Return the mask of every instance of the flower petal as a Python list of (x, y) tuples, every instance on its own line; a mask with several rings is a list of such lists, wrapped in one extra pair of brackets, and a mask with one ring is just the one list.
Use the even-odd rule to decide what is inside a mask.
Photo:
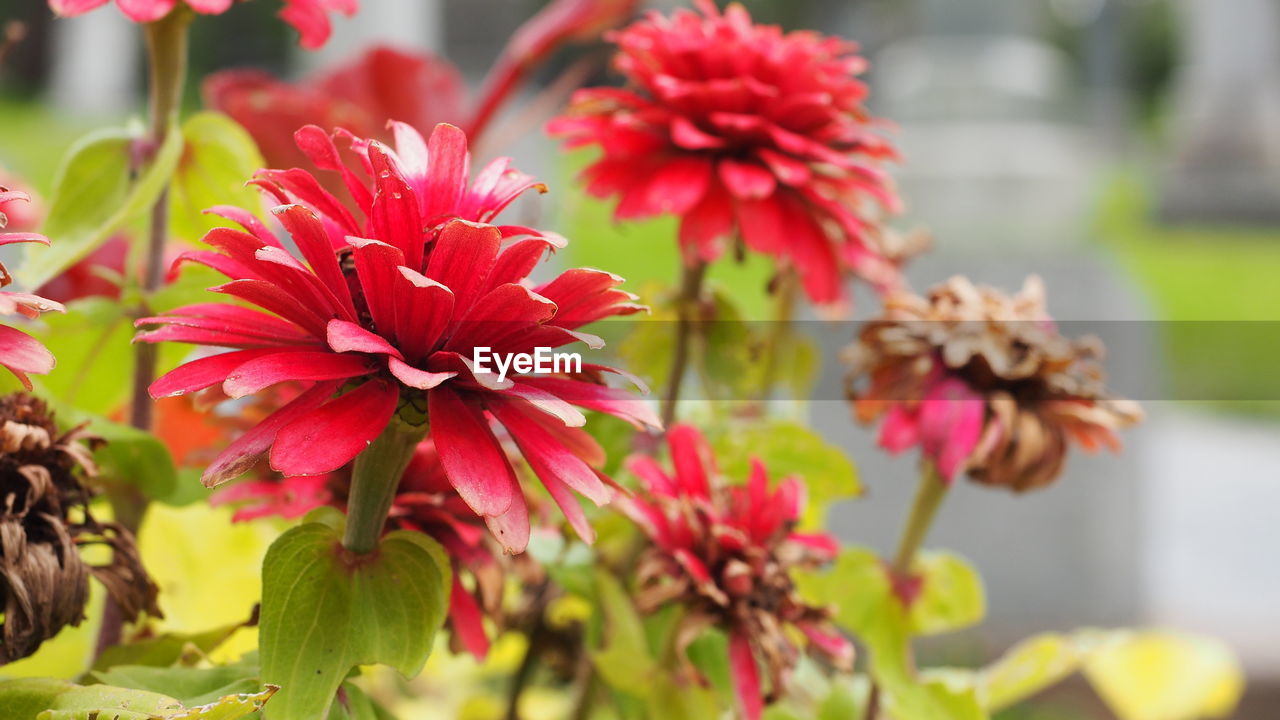
[(432, 435), (441, 463), (453, 486), (476, 513), (486, 517), (498, 516), (512, 509), (520, 492), (517, 480), (507, 458), (480, 409), (446, 385), (428, 391), (428, 404)]
[(371, 380), (315, 409), (305, 413), (280, 428), (271, 447), (270, 459), (272, 468), (286, 475), (314, 475), (335, 471), (358, 456), (384, 429), (396, 410), (399, 394), (395, 387), (381, 380)]

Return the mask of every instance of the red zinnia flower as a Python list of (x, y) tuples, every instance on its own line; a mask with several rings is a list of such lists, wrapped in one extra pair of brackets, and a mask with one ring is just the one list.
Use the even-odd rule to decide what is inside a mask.
[(751, 476), (744, 485), (728, 485), (718, 473), (706, 441), (694, 426), (677, 425), (666, 433), (675, 474), (669, 474), (647, 455), (630, 458), (628, 468), (643, 482), (644, 494), (620, 500), (622, 509), (640, 526), (653, 543), (641, 558), (637, 602), (642, 611), (652, 611), (675, 600), (687, 607), (679, 634), (686, 646), (702, 628), (718, 626), (729, 634), (730, 665), (743, 714), (750, 720), (760, 718), (763, 702), (757, 659), (770, 670), (772, 698), (782, 692), (786, 674), (799, 659), (788, 633), (788, 624), (808, 638), (810, 647), (843, 668), (851, 667), (854, 646), (831, 627), (827, 610), (806, 605), (795, 590), (791, 569), (817, 566), (835, 559), (839, 543), (830, 535), (796, 533), (794, 529), (805, 507), (805, 487), (799, 478), (785, 478), (771, 491), (764, 464), (753, 459)]
[[(45, 374), (51, 371), (56, 363), (55, 358), (41, 343), (23, 332), (8, 326), (0, 325), (0, 365), (15, 375), (29, 391), (32, 386), (27, 373)], [(55, 311), (64, 312), (62, 305), (34, 294), (0, 291), (0, 315), (20, 314), (33, 319), (42, 312)], [(37, 242), (48, 246), (49, 240), (41, 235), (29, 232), (0, 233), (0, 246), (17, 243)], [(29, 196), (25, 193), (0, 187), (0, 231), (7, 227), (7, 218), (2, 208), (8, 203), (18, 201), (29, 201)], [(4, 265), (0, 262), (0, 289), (10, 284), (12, 279)]]
[[(420, 443), (400, 482), (388, 519), (389, 526), (423, 532), (441, 543), (451, 558), (454, 572), (449, 615), (456, 643), (478, 658), (488, 653), (489, 641), (483, 625), (483, 616), (499, 614), (503, 579), (503, 569), (490, 543), (483, 519), (472, 510), (450, 484), (432, 440), (428, 438)], [(341, 471), (321, 476), (298, 476), (275, 480), (247, 480), (219, 490), (210, 501), (216, 505), (232, 503), (240, 505), (233, 516), (233, 521), (243, 521), (266, 516), (278, 516), (293, 520), (318, 507), (329, 505), (344, 509), (351, 478), (349, 472)], [(462, 574), (472, 575), (474, 590), (468, 591), (461, 579)]]
[[(495, 353), (526, 353), (594, 338), (575, 329), (605, 317), (641, 311), (612, 273), (575, 268), (540, 286), (527, 287), (527, 276), (546, 251), (563, 242), (558, 236), (519, 226), (489, 224), (523, 191), (541, 186), (500, 158), (483, 168), (470, 185), (466, 136), (454, 126), (438, 125), (428, 143), (410, 127), (396, 123), (397, 150), (339, 131), (332, 137), (313, 126), (298, 130), (298, 143), (318, 167), (340, 173), (357, 208), (353, 213), (303, 169), (261, 171), (255, 182), (281, 203), (273, 210), (301, 252), (302, 260), (286, 250), (263, 224), (243, 209), (215, 208), (248, 232), (218, 227), (204, 238), (216, 251), (191, 251), (183, 258), (215, 268), (232, 280), (214, 289), (267, 311), (216, 302), (189, 306), (138, 323), (160, 327), (139, 333), (138, 340), (174, 341), (236, 349), (189, 362), (156, 381), (150, 390), (155, 397), (193, 392), (219, 384), (229, 397), (243, 397), (284, 381), (312, 382), (310, 388), (232, 443), (203, 473), (209, 486), (242, 474), (268, 452), (272, 468), (290, 476), (332, 472), (356, 457), (383, 430), (403, 402), (426, 412), (445, 473), (469, 506), (486, 521), (509, 551), (523, 551), (529, 536), (529, 514), (516, 475), (489, 423), (500, 423), (583, 538), (593, 535), (571, 488), (602, 504), (613, 492), (591, 464), (596, 444), (580, 427), (586, 419), (574, 405), (657, 426), (651, 408), (628, 393), (597, 382), (610, 368), (583, 363), (581, 375), (514, 374), (500, 381), (493, 374), (472, 371), (473, 348), (488, 347)], [(333, 137), (349, 141), (358, 162), (354, 169), (345, 165)]]
[[(350, 16), (359, 10), (358, 0), (283, 0), (285, 7), (278, 14), (300, 32), (300, 46), (309, 49), (317, 49), (326, 42), (331, 32), (331, 26), (328, 13), (338, 11)], [(140, 23), (154, 22), (166, 16), (178, 6), (180, 0), (116, 0), (117, 7), (131, 20)], [(49, 0), (50, 8), (59, 15), (70, 17), (88, 12), (106, 4), (109, 0)], [(182, 3), (201, 14), (217, 15), (226, 12), (236, 0), (181, 0)]]
[(599, 145), (603, 155), (584, 172), (589, 192), (600, 197), (619, 196), (616, 218), (631, 219), (670, 213), (682, 216), (679, 238), (688, 263), (718, 259), (734, 231), (747, 248), (769, 255), (798, 271), (811, 300), (828, 304), (843, 298), (840, 268), (845, 266), (882, 289), (896, 284), (901, 253), (877, 226), (869, 200), (892, 212), (899, 202), (879, 162), (896, 157), (892, 146), (873, 130), (875, 122), (862, 107), (868, 88), (855, 77), (867, 66), (850, 42), (809, 32), (784, 33), (776, 26), (754, 25), (745, 9), (734, 3), (721, 14), (710, 0), (697, 0), (698, 11), (678, 10), (669, 17), (656, 13), (612, 35), (619, 48), (614, 64), (631, 85), (627, 89), (599, 88), (578, 91), (569, 114), (551, 123), (550, 132), (566, 136), (569, 146)]

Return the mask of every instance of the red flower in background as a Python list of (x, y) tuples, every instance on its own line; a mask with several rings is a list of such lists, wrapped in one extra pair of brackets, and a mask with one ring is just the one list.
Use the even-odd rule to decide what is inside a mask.
[[(283, 0), (285, 7), (280, 11), (279, 16), (300, 32), (300, 46), (309, 49), (317, 49), (326, 42), (331, 32), (329, 12), (341, 12), (351, 17), (359, 8), (358, 0)], [(138, 23), (155, 22), (166, 16), (179, 5), (179, 0), (116, 0), (117, 7), (131, 20)], [(110, 0), (49, 0), (50, 8), (59, 15), (69, 17), (80, 15), (106, 4)], [(225, 13), (238, 0), (181, 0), (182, 4), (201, 14), (215, 15)]]
[[(29, 391), (32, 385), (27, 373), (46, 374), (56, 366), (55, 358), (39, 341), (12, 327), (0, 325), (0, 365), (15, 375)], [(41, 312), (55, 311), (64, 312), (62, 305), (34, 294), (5, 291), (0, 291), (0, 315), (20, 314), (29, 318), (36, 318)], [(32, 242), (48, 245), (50, 241), (43, 236), (32, 232), (2, 232), (8, 225), (7, 211), (10, 206), (21, 210), (22, 206), (11, 206), (15, 202), (28, 202), (30, 198), (27, 193), (0, 186), (0, 247), (11, 244)], [(13, 281), (4, 265), (0, 262), (0, 289), (7, 286)]]
[(345, 128), (360, 137), (392, 141), (387, 122), (393, 118), (412, 126), (425, 136), (440, 121), (460, 125), (475, 143), (490, 123), (495, 113), (536, 67), (547, 60), (565, 42), (590, 39), (632, 15), (639, 0), (554, 0), (517, 30), (488, 75), (481, 93), (470, 105), (460, 72), (445, 59), (426, 53), (409, 53), (386, 47), (373, 47), (349, 64), (343, 64), (301, 83), (287, 83), (259, 70), (229, 70), (212, 74), (203, 83), (203, 98), (207, 107), (230, 115), (253, 136), (270, 167), (299, 167), (306, 161), (293, 144), (293, 131), (306, 124)]
[(795, 590), (791, 570), (829, 563), (838, 551), (837, 541), (827, 534), (798, 534), (794, 529), (806, 505), (804, 484), (797, 478), (783, 479), (771, 490), (765, 467), (755, 459), (746, 485), (727, 485), (717, 470), (707, 442), (695, 427), (678, 424), (666, 433), (674, 472), (670, 474), (648, 455), (629, 458), (628, 469), (642, 481), (643, 493), (619, 501), (620, 506), (639, 526), (653, 543), (640, 559), (637, 604), (646, 613), (676, 601), (687, 609), (678, 635), (687, 646), (702, 628), (719, 627), (729, 634), (730, 668), (743, 714), (750, 720), (760, 718), (764, 702), (757, 662), (762, 662), (771, 674), (770, 698), (781, 693), (788, 673), (800, 655), (788, 635), (788, 625), (807, 637), (810, 647), (844, 669), (852, 667), (853, 645), (831, 627), (827, 610), (806, 605)]
[(876, 224), (877, 210), (896, 211), (899, 201), (880, 164), (896, 155), (862, 105), (869, 91), (857, 77), (867, 65), (852, 43), (811, 32), (783, 33), (777, 26), (755, 25), (744, 8), (734, 3), (721, 14), (710, 0), (697, 0), (698, 12), (677, 9), (669, 18), (655, 12), (610, 37), (619, 46), (614, 65), (630, 83), (626, 89), (597, 88), (578, 91), (568, 114), (552, 122), (549, 131), (566, 137), (569, 147), (598, 145), (603, 154), (583, 173), (589, 192), (600, 197), (618, 196), (617, 219), (640, 219), (670, 212), (681, 217), (679, 237), (687, 262), (716, 260), (733, 239), (798, 271), (809, 298), (820, 304), (842, 300), (841, 269), (846, 267), (881, 289), (896, 285), (905, 250)]
[[(598, 382), (609, 368), (583, 363), (584, 375), (515, 374), (504, 379), (471, 368), (474, 347), (490, 347), (494, 353), (526, 352), (596, 339), (576, 329), (602, 318), (641, 310), (612, 273), (575, 268), (536, 288), (527, 287), (527, 276), (546, 251), (564, 242), (557, 236), (525, 227), (490, 224), (520, 193), (541, 186), (500, 158), (482, 169), (471, 183), (465, 135), (455, 127), (440, 124), (427, 142), (409, 126), (396, 123), (397, 150), (339, 131), (332, 137), (312, 125), (297, 131), (299, 145), (317, 167), (340, 174), (357, 209), (354, 214), (304, 169), (261, 171), (255, 182), (280, 204), (273, 211), (298, 247), (301, 259), (283, 248), (271, 231), (244, 209), (222, 207), (214, 210), (245, 229), (215, 228), (204, 239), (214, 250), (184, 252), (183, 260), (205, 264), (231, 279), (213, 290), (258, 307), (208, 302), (139, 321), (138, 340), (183, 342), (234, 349), (186, 363), (153, 383), (153, 397), (190, 393), (219, 384), (230, 398), (245, 397), (287, 380), (314, 384), (236, 440), (206, 470), (202, 478), (210, 487), (242, 474), (267, 455), (273, 469), (289, 476), (334, 472), (358, 455), (382, 431), (403, 403), (427, 412), (442, 465), (454, 488), (511, 552), (523, 551), (530, 532), (528, 510), (516, 475), (490, 423), (500, 423), (580, 535), (589, 541), (594, 535), (572, 490), (600, 504), (609, 500), (613, 492), (598, 470), (601, 448), (580, 426), (586, 421), (577, 406), (656, 426), (651, 408), (630, 394)], [(341, 153), (334, 138), (351, 146)]]
[[(454, 572), (449, 615), (456, 643), (478, 658), (487, 654), (490, 643), (482, 621), (485, 616), (499, 616), (504, 571), (494, 551), (483, 519), (468, 506), (450, 483), (433, 442), (429, 438), (420, 443), (402, 478), (388, 518), (389, 527), (423, 532), (441, 543), (451, 558)], [(349, 468), (327, 475), (290, 477), (279, 480), (248, 480), (218, 490), (210, 500), (213, 505), (238, 504), (233, 520), (238, 522), (268, 516), (278, 516), (288, 519), (297, 518), (318, 507), (327, 505), (345, 509), (351, 480)], [(465, 574), (473, 578), (473, 590), (468, 590), (460, 578)]]

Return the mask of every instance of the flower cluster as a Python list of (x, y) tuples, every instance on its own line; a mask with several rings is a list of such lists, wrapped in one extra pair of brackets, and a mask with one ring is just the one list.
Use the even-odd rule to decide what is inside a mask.
[[(157, 616), (156, 590), (141, 565), (132, 535), (118, 524), (97, 522), (87, 513), (91, 494), (84, 482), (96, 473), (89, 444), (95, 441), (80, 428), (60, 433), (45, 403), (24, 393), (0, 397), (0, 611), (0, 665), (28, 655), (65, 626), (80, 624), (88, 599), (90, 574), (101, 581), (126, 618), (132, 619), (145, 611)], [(79, 546), (102, 543), (111, 549), (111, 564), (92, 567), (80, 557)]]
[(620, 48), (614, 63), (630, 84), (626, 89), (598, 88), (578, 91), (569, 113), (553, 122), (550, 131), (565, 136), (570, 147), (598, 145), (603, 155), (584, 172), (588, 191), (600, 197), (619, 196), (616, 215), (620, 220), (669, 213), (681, 216), (679, 236), (687, 262), (711, 261), (721, 256), (735, 235), (750, 250), (765, 254), (798, 271), (810, 299), (825, 304), (842, 300), (841, 268), (848, 268), (882, 290), (896, 285), (905, 247), (878, 226), (878, 216), (898, 208), (899, 201), (881, 165), (896, 155), (863, 106), (868, 88), (856, 77), (867, 65), (850, 42), (809, 32), (783, 33), (778, 27), (754, 24), (745, 9), (735, 3), (721, 13), (711, 0), (698, 0), (699, 11), (677, 10), (669, 18), (656, 13), (610, 36)]
[[(4, 325), (0, 325), (0, 365), (16, 376), (29, 391), (32, 386), (27, 373), (46, 374), (55, 367), (55, 358), (41, 343), (21, 331)], [(32, 319), (47, 311), (64, 311), (62, 305), (34, 294), (5, 291), (0, 291), (0, 316), (18, 314)], [(30, 198), (25, 192), (0, 187), (0, 246), (19, 243), (37, 243), (48, 245), (49, 241), (44, 236), (30, 232), (2, 232), (9, 222), (5, 213), (6, 205), (15, 202), (28, 202)], [(13, 281), (4, 265), (0, 262), (0, 289), (7, 286)]]
[(979, 482), (1021, 491), (1049, 484), (1061, 473), (1070, 440), (1091, 451), (1103, 446), (1118, 450), (1117, 430), (1137, 423), (1143, 415), (1136, 403), (1110, 397), (1105, 389), (1100, 347), (1095, 338), (1073, 340), (1062, 336), (1047, 313), (1043, 286), (1037, 277), (1028, 278), (1021, 292), (1011, 297), (989, 287), (977, 287), (964, 277), (954, 277), (922, 296), (902, 292), (887, 299), (883, 316), (867, 324), (848, 351), (850, 392), (857, 419), (866, 423), (884, 415), (879, 443), (894, 453), (917, 445), (948, 482), (960, 471)]
[[(320, 48), (328, 39), (332, 31), (328, 13), (341, 12), (349, 16), (354, 15), (359, 6), (358, 0), (283, 0), (285, 7), (280, 12), (280, 17), (293, 26), (300, 34), (300, 44), (307, 49)], [(217, 15), (226, 12), (238, 0), (116, 0), (118, 8), (131, 20), (138, 23), (148, 23), (160, 20), (175, 10), (180, 3), (200, 14)], [(80, 15), (106, 4), (110, 0), (49, 0), (50, 7), (57, 14), (68, 17)]]
[(794, 531), (806, 503), (805, 485), (797, 478), (786, 478), (771, 489), (765, 466), (756, 459), (745, 485), (729, 485), (719, 474), (705, 438), (691, 425), (676, 425), (666, 433), (674, 472), (669, 473), (648, 455), (629, 458), (627, 467), (643, 484), (643, 493), (618, 501), (621, 508), (642, 529), (652, 543), (640, 559), (636, 602), (641, 611), (649, 612), (674, 601), (686, 609), (678, 635), (686, 647), (704, 628), (717, 627), (727, 631), (735, 690), (744, 715), (750, 720), (760, 718), (764, 701), (757, 663), (762, 662), (770, 673), (770, 698), (782, 694), (786, 676), (800, 656), (788, 633), (792, 627), (807, 638), (811, 647), (839, 667), (850, 670), (854, 646), (830, 627), (828, 610), (807, 605), (797, 594), (791, 573), (798, 568), (813, 568), (833, 560), (839, 545), (830, 535), (801, 533)]
[(302, 257), (289, 252), (263, 223), (243, 209), (224, 207), (215, 210), (244, 229), (216, 228), (204, 240), (215, 249), (187, 252), (181, 260), (205, 264), (231, 279), (212, 290), (258, 307), (210, 302), (139, 320), (139, 341), (174, 341), (232, 349), (186, 363), (152, 384), (153, 397), (190, 393), (219, 384), (231, 398), (246, 397), (284, 381), (310, 384), (305, 391), (237, 439), (204, 471), (204, 481), (211, 486), (240, 475), (268, 454), (272, 468), (288, 476), (334, 472), (360, 454), (396, 417), (427, 418), (448, 480), (510, 552), (522, 552), (529, 538), (529, 515), (517, 475), (490, 423), (500, 424), (582, 538), (595, 537), (573, 491), (601, 504), (614, 492), (596, 468), (601, 448), (581, 427), (586, 421), (579, 407), (623, 417), (638, 426), (659, 424), (650, 407), (626, 391), (606, 386), (600, 378), (613, 369), (584, 362), (580, 374), (496, 376), (472, 370), (474, 347), (510, 354), (599, 340), (578, 328), (605, 317), (642, 311), (614, 274), (573, 268), (532, 288), (527, 277), (546, 252), (564, 243), (561, 237), (523, 226), (491, 224), (524, 191), (543, 187), (499, 158), (482, 169), (471, 182), (466, 136), (450, 124), (437, 126), (427, 141), (408, 125), (396, 123), (396, 149), (340, 131), (331, 136), (313, 125), (298, 131), (298, 143), (317, 168), (339, 174), (356, 206), (349, 209), (304, 169), (261, 171), (254, 182), (278, 203), (274, 210)]

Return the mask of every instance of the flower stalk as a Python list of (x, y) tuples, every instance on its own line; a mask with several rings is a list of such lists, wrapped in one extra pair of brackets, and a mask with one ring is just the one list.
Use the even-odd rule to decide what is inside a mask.
[(679, 293), (677, 299), (677, 323), (675, 343), (672, 360), (662, 402), (661, 419), (664, 427), (668, 427), (674, 422), (682, 384), (687, 369), (691, 348), (707, 265), (704, 261), (696, 261), (691, 265), (684, 265)]
[(428, 424), (410, 425), (396, 418), (391, 421), (383, 431), (354, 462), (347, 512), (347, 522), (343, 542), (343, 547), (359, 556), (376, 550), (400, 481), (414, 454), (415, 448), (426, 436)]
[(926, 461), (922, 465), (920, 483), (896, 554), (891, 567), (898, 578), (910, 578), (915, 558), (929, 531), (938, 510), (946, 496), (949, 486), (938, 472), (934, 464)]
[[(187, 69), (189, 32), (192, 15), (183, 5), (161, 19), (144, 25), (149, 67), (149, 127), (147, 141), (153, 151), (158, 151), (178, 117)], [(163, 263), (168, 221), (168, 185), (167, 181), (150, 211), (149, 232), (142, 276), (143, 301), (136, 311), (138, 318), (148, 315), (147, 299), (161, 284), (164, 273)], [(156, 374), (158, 349), (152, 344), (136, 343), (132, 393), (129, 408), (129, 424), (144, 431), (150, 430), (153, 420), (153, 404), (147, 391)], [(146, 511), (147, 499), (136, 487), (115, 485), (106, 492), (116, 522), (133, 534), (137, 534)], [(98, 653), (120, 641), (124, 619), (120, 608), (110, 599), (105, 606), (97, 644)]]

